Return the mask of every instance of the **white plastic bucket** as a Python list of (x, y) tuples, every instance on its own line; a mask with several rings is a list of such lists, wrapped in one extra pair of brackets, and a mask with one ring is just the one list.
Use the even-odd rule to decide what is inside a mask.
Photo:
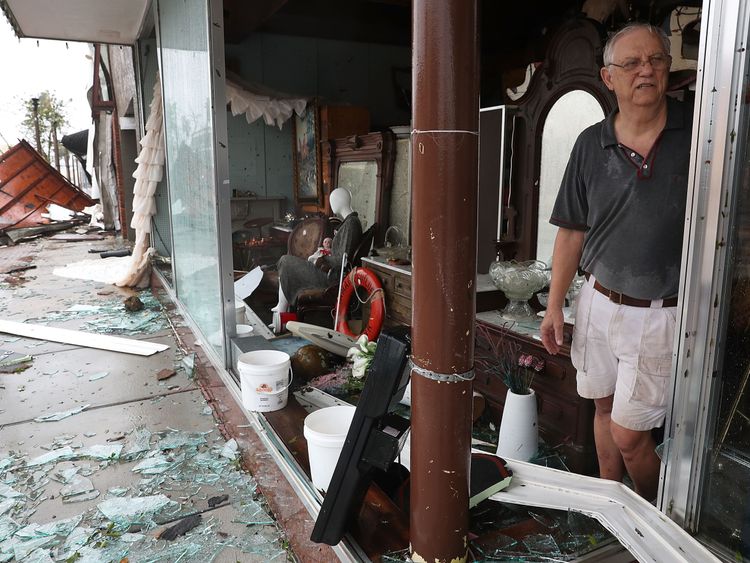
[(333, 474), (356, 409), (352, 406), (335, 406), (320, 409), (308, 415), (304, 421), (304, 435), (307, 441), (310, 467), (313, 485), (319, 490), (326, 491)]
[(253, 328), (251, 325), (243, 324), (236, 324), (236, 335), (239, 337), (248, 336), (253, 332)]
[(249, 410), (259, 412), (271, 412), (285, 407), (287, 403), (288, 389), (291, 384), (292, 376), (290, 356), (284, 352), (273, 350), (261, 350), (244, 353), (238, 357), (237, 369), (240, 376), (241, 390), (243, 406)]

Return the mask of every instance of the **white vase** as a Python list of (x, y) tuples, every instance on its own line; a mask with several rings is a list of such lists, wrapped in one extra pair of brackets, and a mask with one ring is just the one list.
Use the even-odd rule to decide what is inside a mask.
[(506, 459), (514, 459), (528, 462), (537, 453), (538, 445), (537, 405), (534, 389), (529, 394), (523, 395), (514, 393), (509, 390), (506, 396), (498, 438), (497, 455)]

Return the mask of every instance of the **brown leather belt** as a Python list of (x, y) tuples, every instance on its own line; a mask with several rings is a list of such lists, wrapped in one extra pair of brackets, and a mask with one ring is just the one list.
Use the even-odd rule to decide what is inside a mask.
[[(598, 280), (594, 280), (594, 289), (607, 296), (609, 300), (615, 303), (628, 306), (637, 307), (648, 308), (652, 307), (652, 300), (634, 298), (614, 291), (606, 288)], [(673, 307), (677, 306), (678, 300), (676, 296), (662, 300), (661, 307)], [(588, 280), (590, 277), (590, 273), (586, 272), (584, 277)]]

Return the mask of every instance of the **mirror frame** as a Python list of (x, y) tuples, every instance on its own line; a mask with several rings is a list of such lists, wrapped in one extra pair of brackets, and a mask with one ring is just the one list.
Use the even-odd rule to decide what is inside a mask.
[(571, 90), (582, 90), (592, 95), (600, 104), (606, 117), (616, 106), (616, 99), (601, 80), (599, 72), (602, 65), (604, 28), (596, 21), (585, 18), (577, 18), (567, 22), (560, 27), (550, 42), (545, 60), (533, 75), (527, 91), (517, 102), (518, 108), (514, 154), (518, 155), (513, 183), (516, 187), (511, 195), (511, 203), (517, 211), (519, 218), (516, 225), (517, 232), (510, 234), (510, 239), (503, 250), (506, 255), (513, 254), (518, 260), (536, 259), (538, 213), (541, 164), (542, 136), (546, 118), (556, 101)]
[[(326, 141), (322, 145), (323, 158), (328, 161), (332, 180), (327, 193), (338, 184), (339, 165), (344, 162), (375, 161), (377, 165), (375, 204), (375, 221), (377, 225), (375, 233), (375, 246), (382, 246), (384, 234), (388, 226), (390, 206), (390, 194), (392, 186), (395, 157), (395, 135), (390, 131), (364, 134)], [(330, 212), (329, 203), (326, 208)]]

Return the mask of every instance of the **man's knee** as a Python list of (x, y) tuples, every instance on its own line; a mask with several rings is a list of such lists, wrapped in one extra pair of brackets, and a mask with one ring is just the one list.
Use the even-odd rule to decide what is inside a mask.
[(612, 411), (614, 399), (614, 395), (598, 399), (594, 399), (595, 409), (596, 415), (610, 415)]
[(610, 429), (613, 440), (615, 444), (624, 456), (630, 453), (638, 452), (643, 447), (648, 445), (651, 440), (651, 436), (650, 431), (638, 431), (629, 429), (612, 422)]

